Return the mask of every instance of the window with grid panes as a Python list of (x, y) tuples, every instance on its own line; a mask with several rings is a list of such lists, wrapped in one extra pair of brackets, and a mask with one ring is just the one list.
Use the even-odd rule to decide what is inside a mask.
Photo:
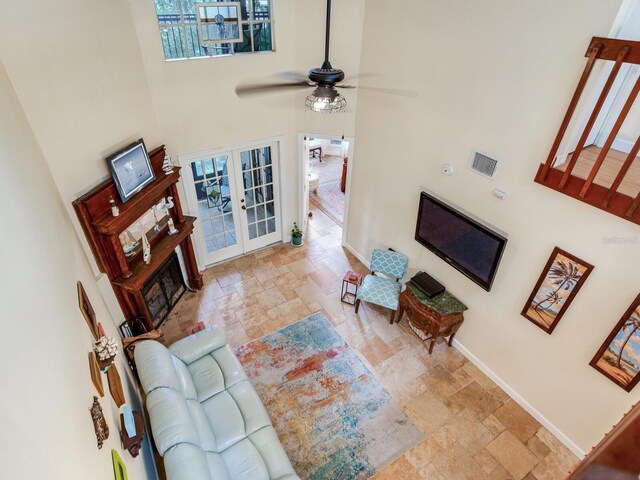
[[(272, 7), (271, 0), (240, 0), (242, 41), (237, 43), (224, 43), (203, 45), (198, 29), (196, 8), (199, 2), (191, 0), (154, 0), (162, 45), (166, 60), (216, 56), (269, 51), (274, 51)], [(206, 3), (217, 3), (213, 0)]]

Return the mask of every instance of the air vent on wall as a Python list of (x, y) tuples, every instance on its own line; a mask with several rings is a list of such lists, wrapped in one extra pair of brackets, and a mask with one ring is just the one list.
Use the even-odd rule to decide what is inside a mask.
[(495, 178), (498, 166), (499, 161), (476, 151), (474, 151), (471, 160), (469, 164), (469, 168), (474, 171), (486, 177), (491, 179)]

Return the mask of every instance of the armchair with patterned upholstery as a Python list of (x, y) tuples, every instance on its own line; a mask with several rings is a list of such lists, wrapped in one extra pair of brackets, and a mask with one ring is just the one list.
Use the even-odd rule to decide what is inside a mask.
[[(399, 297), (402, 286), (399, 281), (404, 275), (406, 271), (408, 263), (408, 258), (403, 254), (388, 250), (374, 249), (372, 255), (370, 266), (371, 270), (371, 274), (366, 276), (358, 290), (355, 306), (355, 312), (358, 312), (361, 301), (373, 303), (392, 310), (390, 323), (393, 323), (394, 319), (399, 303)], [(395, 281), (375, 274), (380, 273), (395, 278)]]

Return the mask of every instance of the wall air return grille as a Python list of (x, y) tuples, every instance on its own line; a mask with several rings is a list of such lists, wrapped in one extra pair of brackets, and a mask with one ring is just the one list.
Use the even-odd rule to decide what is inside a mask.
[(481, 153), (474, 151), (469, 165), (470, 169), (486, 177), (491, 179), (495, 178), (498, 166), (498, 160), (492, 158)]

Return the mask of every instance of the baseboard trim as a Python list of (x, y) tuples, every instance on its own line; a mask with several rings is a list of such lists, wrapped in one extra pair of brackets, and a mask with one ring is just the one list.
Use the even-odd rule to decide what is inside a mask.
[(630, 153), (632, 148), (634, 144), (631, 142), (624, 140), (619, 139), (615, 139), (612, 145), (612, 149), (626, 153)]
[(349, 244), (347, 242), (343, 242), (343, 247), (345, 248), (351, 253), (362, 263), (368, 268), (370, 267), (370, 263), (368, 259), (366, 259), (354, 248)]
[[(542, 425), (561, 441), (564, 445), (580, 458), (584, 457), (586, 453), (551, 422), (547, 419), (531, 405), (516, 391), (464, 346), (460, 343), (458, 339), (454, 339), (453, 345), (459, 351), (493, 381), (504, 390), (507, 394), (530, 414)], [(342, 245), (361, 262), (369, 268), (369, 261), (362, 256), (358, 251), (346, 242)]]
[(569, 449), (581, 459), (587, 454), (551, 422), (526, 401), (520, 394), (511, 387), (485, 364), (456, 339), (454, 339), (453, 346), (459, 351), (486, 375), (499, 386), (515, 401), (564, 444)]

